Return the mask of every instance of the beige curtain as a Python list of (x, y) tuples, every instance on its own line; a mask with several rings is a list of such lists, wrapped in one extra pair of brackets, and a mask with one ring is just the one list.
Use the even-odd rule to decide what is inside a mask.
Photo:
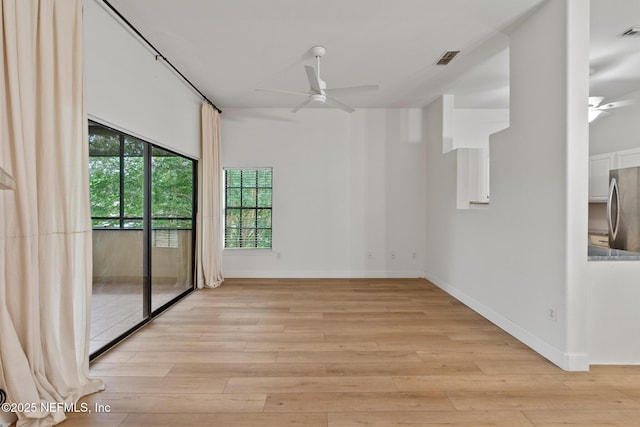
[[(88, 378), (88, 343), (91, 284), (91, 230), (89, 201), (87, 127), (84, 87), (82, 0), (0, 0), (0, 165), (16, 179), (15, 191), (0, 191), (0, 362), (0, 388), (6, 391), (9, 401), (27, 403), (76, 402), (81, 396), (98, 390), (102, 383)], [(36, 425), (45, 426), (56, 424), (65, 418), (64, 413), (41, 411), (38, 406), (34, 412), (18, 413), (18, 426)]]
[(199, 164), (197, 233), (197, 288), (207, 287), (212, 288), (219, 287), (223, 280), (222, 271), (222, 236), (221, 207), (222, 203), (221, 186), (222, 169), (221, 162), (220, 120), (218, 111), (206, 102), (201, 105), (201, 156)]

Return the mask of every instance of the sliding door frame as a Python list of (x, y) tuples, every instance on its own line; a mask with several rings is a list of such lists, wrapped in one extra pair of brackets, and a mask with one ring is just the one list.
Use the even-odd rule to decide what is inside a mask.
[[(118, 336), (107, 344), (90, 354), (90, 363), (94, 360), (141, 328), (184, 297), (196, 289), (196, 240), (197, 196), (198, 160), (194, 159), (161, 146), (149, 142), (112, 127), (90, 119), (89, 124), (105, 128), (118, 134), (120, 142), (119, 154), (120, 158), (120, 193), (119, 197), (120, 203), (120, 213), (119, 230), (124, 229), (124, 170), (125, 166), (124, 157), (124, 141), (127, 136), (144, 144), (143, 165), (143, 256), (142, 275), (143, 281), (142, 308), (143, 320)], [(191, 223), (192, 227), (191, 246), (191, 286), (153, 311), (152, 306), (152, 200), (152, 150), (157, 147), (162, 150), (192, 161), (192, 208)], [(91, 217), (98, 219), (102, 217)]]

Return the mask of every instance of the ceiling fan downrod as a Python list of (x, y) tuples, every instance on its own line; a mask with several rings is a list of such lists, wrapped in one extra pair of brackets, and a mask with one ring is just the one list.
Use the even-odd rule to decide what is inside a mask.
[(312, 54), (316, 57), (316, 61), (317, 67), (316, 69), (318, 78), (320, 81), (320, 59), (326, 52), (326, 48), (322, 46), (313, 46), (310, 50)]

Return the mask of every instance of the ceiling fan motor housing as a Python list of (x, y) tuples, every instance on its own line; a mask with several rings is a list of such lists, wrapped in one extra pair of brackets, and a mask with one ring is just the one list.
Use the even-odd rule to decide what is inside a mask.
[(312, 54), (317, 57), (323, 57), (326, 52), (326, 51), (325, 47), (321, 46), (314, 46), (310, 49)]

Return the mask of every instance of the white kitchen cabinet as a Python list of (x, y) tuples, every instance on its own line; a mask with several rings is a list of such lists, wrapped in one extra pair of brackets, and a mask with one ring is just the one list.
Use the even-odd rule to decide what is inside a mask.
[(606, 202), (608, 197), (609, 183), (609, 170), (633, 167), (640, 167), (640, 147), (626, 150), (590, 156), (589, 173), (589, 202)]
[(607, 153), (605, 154), (590, 156), (589, 171), (589, 202), (606, 202), (608, 197), (609, 183), (609, 169), (615, 169), (615, 163), (616, 157), (615, 153)]
[(622, 151), (619, 151), (615, 153), (616, 158), (614, 167), (611, 169), (619, 169), (640, 166), (640, 148), (634, 148), (626, 150)]
[(458, 209), (467, 209), (489, 204), (489, 150), (484, 148), (457, 148), (457, 200), (456, 205)]

